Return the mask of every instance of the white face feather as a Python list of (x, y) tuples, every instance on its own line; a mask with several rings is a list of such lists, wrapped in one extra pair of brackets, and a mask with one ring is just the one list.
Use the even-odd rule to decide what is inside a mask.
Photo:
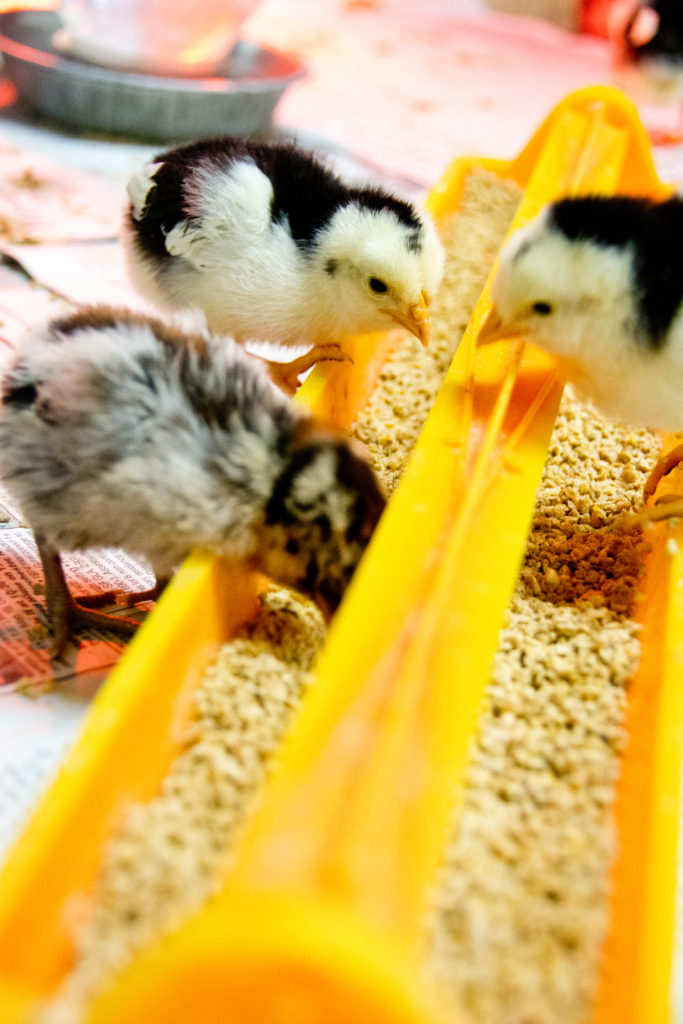
[(159, 165), (155, 163), (147, 163), (131, 177), (126, 186), (128, 196), (131, 206), (133, 218), (139, 220), (147, 203), (149, 192), (154, 184), (154, 176), (158, 169)]
[(320, 237), (318, 245), (320, 257), (335, 259), (368, 275), (373, 274), (383, 279), (407, 300), (416, 300), (423, 289), (431, 296), (439, 286), (443, 271), (443, 252), (431, 222), (426, 217), (422, 220), (418, 240), (419, 248), (413, 249), (409, 243), (414, 230), (401, 223), (390, 210), (373, 211), (355, 204), (349, 204), (336, 212)]
[(680, 382), (683, 377), (683, 347), (676, 339), (683, 336), (683, 318), (673, 323), (670, 339), (658, 347), (642, 335), (632, 274), (633, 247), (606, 246), (587, 240), (571, 240), (548, 224), (548, 211), (544, 211), (515, 235), (501, 252), (499, 268), (492, 289), (494, 304), (503, 326), (499, 334), (518, 335), (561, 358), (562, 370), (577, 387), (582, 397), (590, 399), (603, 413), (616, 420), (635, 425), (676, 430), (683, 428), (683, 407), (680, 401)]
[(494, 302), (504, 324), (554, 354), (569, 360), (593, 364), (602, 358), (606, 369), (635, 346), (636, 312), (632, 293), (631, 274), (632, 252), (627, 248), (602, 246), (590, 241), (573, 241), (547, 225), (547, 214), (544, 210), (538, 217), (514, 235), (501, 254), (499, 269), (493, 285)]
[(338, 210), (319, 237), (315, 258), (315, 266), (324, 295), (339, 294), (339, 314), (344, 317), (348, 329), (359, 331), (391, 328), (393, 314), (405, 315), (410, 306), (419, 302), (422, 294), (429, 301), (437, 290), (442, 278), (444, 261), (443, 250), (430, 219), (423, 217), (419, 233), (404, 224), (389, 210), (374, 211), (351, 203)]
[(292, 490), (291, 501), (296, 508), (297, 518), (301, 521), (311, 521), (324, 514), (329, 520), (334, 531), (341, 533), (349, 521), (349, 511), (352, 499), (350, 492), (340, 487), (338, 482), (336, 453), (332, 450), (322, 449), (310, 463), (296, 477)]

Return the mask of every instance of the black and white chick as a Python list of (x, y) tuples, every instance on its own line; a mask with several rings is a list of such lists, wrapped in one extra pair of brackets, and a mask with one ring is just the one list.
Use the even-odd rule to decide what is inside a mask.
[(60, 551), (117, 546), (147, 560), (161, 585), (193, 548), (204, 548), (233, 559), (313, 598), (329, 618), (336, 609), (384, 508), (385, 500), (372, 470), (343, 437), (319, 427), (269, 380), (264, 367), (228, 338), (178, 328), (150, 317), (94, 306), (52, 321), (27, 335), (1, 385), (0, 426), (0, 477), (19, 503), (37, 543), (45, 575), (47, 608), (55, 655), (62, 650), (73, 627), (96, 624), (129, 633), (136, 623), (87, 608), (71, 596), (62, 571)]
[[(578, 392), (614, 421), (654, 429), (683, 431), (683, 199), (676, 196), (660, 201), (625, 196), (564, 198), (550, 205), (511, 238), (502, 251), (492, 288), (493, 308), (480, 333), (480, 344), (517, 335), (557, 356), (565, 374), (576, 386)], [(646, 485), (645, 497), (651, 497), (661, 476), (683, 458), (683, 448), (672, 462), (671, 454), (658, 462)]]
[(681, 141), (683, 106), (683, 4), (678, 0), (618, 0), (611, 9), (609, 30), (614, 48), (615, 82), (632, 95), (637, 102), (678, 107), (679, 131), (672, 133), (652, 131), (653, 139), (659, 143)]
[(203, 312), (212, 331), (229, 334), (242, 344), (249, 341), (310, 348), (305, 355), (286, 364), (271, 363), (273, 379), (292, 390), (299, 374), (321, 359), (342, 359), (344, 338), (401, 325), (427, 344), (430, 302), (443, 273), (443, 251), (430, 218), (408, 203), (380, 189), (348, 186), (314, 154), (287, 143), (260, 143), (229, 137), (200, 141), (162, 153), (133, 176), (128, 184), (129, 203), (124, 220), (123, 242), (132, 281), (157, 306), (173, 310), (194, 306)]

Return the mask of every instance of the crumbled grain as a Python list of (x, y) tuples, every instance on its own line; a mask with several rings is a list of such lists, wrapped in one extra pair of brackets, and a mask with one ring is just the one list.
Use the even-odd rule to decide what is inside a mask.
[(160, 933), (182, 921), (217, 888), (239, 828), (252, 807), (266, 775), (270, 754), (278, 745), (311, 678), (309, 670), (326, 634), (322, 615), (312, 603), (283, 588), (272, 587), (263, 594), (261, 611), (237, 638), (222, 646), (202, 679), (195, 696), (195, 712), (187, 730), (186, 746), (171, 766), (156, 800), (131, 807), (120, 831), (107, 848), (88, 919), (79, 934), (76, 964), (55, 1001), (44, 1012), (40, 1024), (76, 1024), (88, 995), (130, 960), (132, 955)]
[[(224, 647), (196, 693), (197, 714), (188, 732), (188, 746), (173, 766), (156, 801), (132, 809), (122, 830), (108, 848), (88, 923), (78, 937), (77, 962), (58, 999), (48, 1007), (41, 1024), (76, 1024), (84, 999), (155, 936), (184, 918), (214, 890), (237, 828), (248, 813), (265, 773), (268, 754), (276, 747), (305, 686), (308, 671), (326, 632), (316, 608), (276, 589), (270, 590), (260, 614), (244, 635)], [(460, 209), (447, 226), (444, 240), (447, 254), (444, 286), (432, 309), (430, 345), (425, 351), (409, 333), (385, 368), (368, 408), (359, 417), (352, 431), (365, 445), (389, 492), (395, 487), (413, 448), (479, 296), (491, 264), (513, 216), (520, 194), (516, 185), (502, 182), (487, 172), (475, 171), (468, 181)]]
[[(632, 432), (610, 425), (566, 392), (553, 434), (522, 568), (502, 632), (466, 783), (461, 815), (449, 843), (430, 928), (430, 971), (460, 1006), (465, 1020), (486, 1024), (583, 1024), (590, 1019), (607, 919), (609, 866), (615, 846), (612, 807), (625, 735), (623, 723), (627, 688), (639, 658), (638, 626), (632, 621), (648, 546), (641, 535), (612, 529), (621, 512), (637, 507), (646, 475), (658, 451), (657, 437), (646, 431)], [(580, 452), (579, 459), (567, 459), (570, 451)], [(624, 464), (633, 470), (625, 480)]]
[(387, 362), (369, 402), (353, 424), (352, 433), (367, 446), (371, 462), (383, 481), (388, 494), (393, 492), (407, 463), (476, 304), (491, 266), (519, 202), (520, 190), (514, 183), (506, 182), (483, 170), (476, 170), (468, 177), (459, 213), (448, 221), (442, 236), (447, 255), (443, 284), (432, 305), (430, 343), (425, 349), (409, 334)]
[[(583, 1024), (588, 1019), (606, 918), (607, 870), (614, 842), (611, 810), (624, 736), (623, 719), (627, 686), (638, 660), (638, 630), (630, 617), (637, 602), (647, 544), (640, 533), (618, 534), (611, 526), (623, 511), (635, 506), (658, 445), (650, 434), (613, 428), (566, 394), (551, 443), (521, 572), (500, 640), (456, 828), (449, 843), (429, 925), (429, 969), (473, 1022), (488, 1024)], [(224, 649), (196, 694), (197, 713), (184, 751), (166, 779), (159, 799), (132, 810), (122, 833), (110, 847), (90, 920), (79, 941), (79, 961), (61, 1000), (42, 1024), (74, 1024), (78, 1002), (152, 936), (186, 915), (213, 891), (239, 824), (249, 812), (273, 751), (306, 685), (307, 672), (325, 631), (312, 605), (290, 608), (290, 597), (272, 591), (257, 623)], [(446, 231), (447, 265), (443, 289), (432, 309), (432, 341), (425, 351), (409, 335), (384, 369), (374, 395), (352, 430), (365, 445), (389, 492), (394, 489), (409, 458), (518, 202), (519, 188), (478, 170), (469, 177), (461, 209)]]

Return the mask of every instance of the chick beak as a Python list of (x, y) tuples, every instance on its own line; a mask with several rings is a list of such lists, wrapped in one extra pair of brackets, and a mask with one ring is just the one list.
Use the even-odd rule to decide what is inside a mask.
[(405, 312), (393, 310), (389, 311), (389, 315), (398, 323), (409, 331), (426, 347), (429, 340), (429, 300), (423, 290), (417, 302), (411, 304)]
[(502, 319), (495, 305), (493, 305), (478, 334), (478, 345), (483, 345), (509, 338), (517, 334), (522, 333), (511, 323), (505, 323)]

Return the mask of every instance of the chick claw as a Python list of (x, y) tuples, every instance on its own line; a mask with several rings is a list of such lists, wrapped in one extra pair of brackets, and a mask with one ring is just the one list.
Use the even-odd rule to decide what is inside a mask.
[(158, 580), (154, 586), (143, 591), (133, 592), (122, 590), (112, 590), (86, 595), (80, 595), (76, 600), (80, 608), (93, 609), (101, 608), (111, 604), (121, 607), (126, 607), (143, 602), (156, 601), (167, 584), (168, 580)]
[(347, 361), (353, 365), (353, 359), (336, 343), (316, 345), (301, 356), (287, 363), (268, 361), (269, 374), (273, 383), (288, 394), (294, 394), (299, 384), (299, 376), (314, 366), (317, 362), (328, 361), (342, 362)]
[(137, 621), (124, 616), (116, 616), (84, 607), (70, 595), (63, 608), (57, 610), (53, 607), (49, 614), (50, 628), (53, 639), (50, 650), (51, 658), (56, 658), (62, 653), (73, 631), (79, 628), (92, 628), (109, 631), (126, 638), (132, 637), (139, 625)]
[[(49, 627), (52, 637), (50, 652), (51, 659), (56, 659), (62, 654), (69, 640), (73, 630), (79, 627), (91, 627), (108, 630), (129, 638), (138, 627), (139, 622), (127, 617), (110, 615), (79, 604), (72, 595), (67, 584), (59, 554), (37, 537), (35, 537), (44, 573), (46, 602)], [(92, 600), (93, 604), (97, 599), (96, 595)]]
[(683, 461), (683, 444), (679, 444), (666, 454), (659, 458), (649, 475), (647, 480), (644, 486), (643, 495), (644, 500), (646, 501), (653, 496), (661, 479), (669, 473), (678, 465)]
[(653, 506), (636, 513), (627, 513), (620, 517), (617, 523), (619, 529), (627, 532), (638, 529), (644, 529), (650, 524), (668, 519), (683, 517), (683, 497), (676, 495), (667, 495), (662, 498)]

